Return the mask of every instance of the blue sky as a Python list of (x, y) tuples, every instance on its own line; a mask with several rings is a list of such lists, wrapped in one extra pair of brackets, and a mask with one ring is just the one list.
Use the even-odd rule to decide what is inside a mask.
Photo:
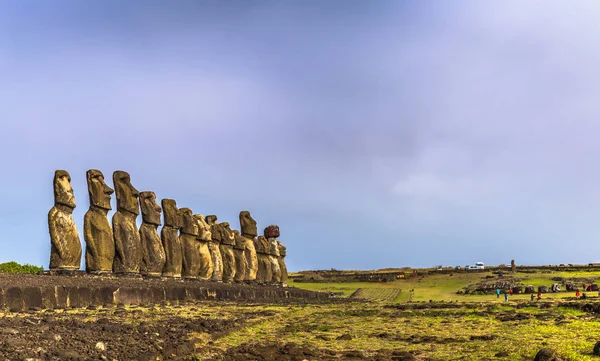
[(173, 198), (196, 213), (214, 214), (238, 228), (238, 212), (250, 209), (261, 230), (270, 223), (280, 224), (291, 270), (322, 268), (366, 269), (405, 266), (462, 265), (474, 262), (540, 264), (598, 261), (600, 230), (600, 122), (600, 49), (599, 5), (595, 2), (521, 1), (458, 1), (445, 3), (425, 1), (98, 1), (0, 1), (0, 158), (4, 171), (0, 183), (1, 261), (13, 260), (47, 266), (49, 257), (47, 213), (53, 204), (52, 179), (55, 168), (70, 171), (78, 205), (74, 213), (80, 231), (89, 204), (84, 171), (93, 168), (102, 170), (111, 185), (113, 170), (127, 170), (136, 189), (155, 191), (158, 198)]

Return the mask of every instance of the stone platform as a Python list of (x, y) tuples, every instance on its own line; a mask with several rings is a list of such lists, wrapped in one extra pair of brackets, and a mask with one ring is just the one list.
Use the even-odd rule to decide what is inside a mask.
[(183, 303), (187, 301), (206, 300), (236, 300), (269, 302), (285, 299), (327, 299), (329, 294), (284, 287), (218, 283), (198, 280), (188, 280), (124, 278), (107, 276), (95, 276), (86, 274), (72, 275), (21, 275), (0, 273), (0, 308), (13, 312), (26, 311), (32, 309), (77, 308), (92, 306), (104, 306), (120, 304), (148, 304)]

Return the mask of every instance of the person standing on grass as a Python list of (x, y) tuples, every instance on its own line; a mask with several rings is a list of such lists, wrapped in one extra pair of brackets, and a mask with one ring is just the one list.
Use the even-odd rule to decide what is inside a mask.
[(537, 295), (537, 299), (540, 300), (542, 296), (542, 293), (539, 291)]
[(505, 301), (508, 301), (508, 295), (509, 295), (507, 291), (505, 289), (504, 292)]
[(535, 297), (533, 293), (532, 292), (530, 299), (531, 297), (531, 301), (533, 301)]
[(576, 298), (579, 299), (580, 295), (580, 293), (578, 289), (575, 293)]
[[(501, 292), (499, 288), (495, 290), (495, 292), (497, 296), (498, 299), (499, 297)], [(600, 295), (600, 290), (599, 292), (599, 297)]]

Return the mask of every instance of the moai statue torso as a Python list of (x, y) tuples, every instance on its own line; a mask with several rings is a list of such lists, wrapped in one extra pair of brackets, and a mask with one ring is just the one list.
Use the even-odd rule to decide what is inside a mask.
[[(207, 217), (213, 233), (213, 239), (217, 236), (220, 242), (219, 247), (221, 253), (223, 265), (223, 281), (229, 283), (233, 282), (236, 274), (236, 260), (234, 252), (235, 236), (230, 227), (229, 223), (225, 222), (218, 224), (216, 223), (217, 219), (215, 215), (210, 219)], [(242, 258), (243, 256), (243, 249), (242, 251)]]
[(269, 247), (267, 239), (265, 236), (258, 236), (254, 241), (256, 253), (257, 253), (258, 265), (256, 280), (259, 284), (266, 284), (272, 282), (272, 271), (270, 263), (267, 252), (270, 247)]
[(255, 220), (251, 216), (249, 211), (241, 211), (239, 215), (241, 234), (246, 239), (245, 244), (244, 252), (247, 262), (247, 271), (245, 280), (249, 282), (253, 282), (256, 280), (256, 276), (258, 269), (258, 260), (254, 244), (254, 239), (258, 236), (257, 225)]
[(183, 255), (182, 274), (183, 278), (194, 279), (198, 278), (200, 270), (200, 255), (196, 245), (199, 234), (198, 226), (195, 218), (194, 218), (192, 210), (188, 208), (181, 208), (180, 212), (182, 219), (182, 227), (180, 230), (180, 239)]
[(276, 238), (280, 236), (280, 231), (278, 225), (269, 225), (263, 230), (264, 234), (267, 239), (267, 244), (265, 245), (268, 256), (268, 260), (271, 268), (272, 276), (272, 282), (277, 284), (281, 283), (281, 269), (279, 265), (279, 253), (278, 246)]
[(233, 230), (234, 238), (235, 241), (234, 246), (235, 272), (234, 279), (235, 282), (243, 282), (246, 280), (248, 271), (248, 262), (246, 256), (245, 257), (246, 238), (242, 236), (238, 230)]
[(75, 270), (79, 269), (81, 261), (82, 250), (78, 232), (72, 213), (76, 205), (72, 187), (70, 182), (71, 178), (68, 172), (63, 170), (56, 170), (53, 181), (54, 193), (54, 205), (49, 212), (48, 217), (48, 221), (51, 243), (50, 263), (48, 268), (60, 270)]
[(219, 248), (219, 244), (220, 234), (216, 234), (214, 238), (212, 233), (211, 226), (206, 220), (204, 216), (200, 214), (195, 215), (200, 232), (198, 247), (202, 260), (202, 269), (200, 273), (201, 278), (204, 279), (218, 282), (222, 282), (223, 268), (222, 258)]
[(123, 171), (115, 171), (113, 174), (113, 182), (115, 187), (117, 202), (117, 211), (112, 218), (115, 249), (115, 254), (113, 266), (113, 271), (117, 274), (139, 274), (142, 261), (142, 251), (140, 235), (136, 222), (137, 217), (139, 214), (138, 190), (134, 188), (130, 181), (130, 175)]
[(161, 238), (165, 253), (165, 263), (162, 274), (164, 277), (177, 278), (181, 278), (183, 260), (181, 243), (179, 239), (179, 230), (181, 227), (181, 216), (175, 200), (171, 199), (162, 199), (162, 204), (164, 221), (164, 225), (161, 230)]
[(98, 170), (91, 169), (86, 172), (87, 183), (90, 200), (90, 207), (84, 217), (84, 238), (86, 242), (86, 271), (95, 274), (102, 274), (112, 272), (113, 263), (115, 252), (115, 247), (112, 229), (108, 219), (107, 214), (111, 207), (110, 203), (111, 195), (114, 191), (105, 183), (103, 174)]
[(140, 201), (143, 222), (139, 229), (142, 251), (141, 273), (146, 276), (160, 276), (164, 266), (166, 258), (164, 248), (157, 229), (161, 224), (161, 208), (156, 201), (156, 196), (154, 192), (146, 191), (140, 193), (139, 197)]
[(278, 248), (279, 254), (280, 255), (278, 259), (281, 272), (281, 283), (284, 287), (287, 286), (288, 275), (287, 270), (286, 264), (284, 259), (286, 255), (286, 247), (279, 241), (277, 241)]
[(270, 263), (272, 274), (272, 283), (279, 284), (281, 283), (281, 269), (279, 263), (279, 251), (277, 242), (275, 238), (268, 238), (269, 246), (269, 252), (268, 258)]

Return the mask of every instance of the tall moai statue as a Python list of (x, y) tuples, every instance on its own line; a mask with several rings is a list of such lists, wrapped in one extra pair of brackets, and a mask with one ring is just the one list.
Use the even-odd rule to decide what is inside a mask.
[(162, 242), (158, 233), (158, 228), (161, 224), (161, 208), (157, 203), (155, 193), (150, 191), (142, 191), (139, 196), (142, 215), (142, 224), (139, 229), (142, 252), (142, 261), (140, 269), (143, 276), (157, 277), (161, 276), (166, 259), (165, 252)]
[(198, 249), (201, 259), (201, 264), (200, 279), (209, 280), (217, 282), (222, 282), (223, 270), (223, 265), (221, 255), (219, 248), (219, 237), (213, 238), (211, 227), (207, 222), (204, 216), (198, 213), (195, 217), (199, 228)]
[(165, 253), (165, 263), (162, 274), (163, 277), (176, 278), (180, 278), (182, 274), (182, 265), (183, 261), (182, 250), (182, 246), (179, 237), (179, 230), (182, 226), (181, 216), (175, 200), (171, 199), (162, 199), (161, 203), (163, 209), (164, 225), (161, 230), (161, 238)]
[(235, 269), (234, 282), (239, 283), (244, 282), (247, 278), (248, 268), (248, 264), (247, 259), (245, 255), (246, 242), (246, 238), (242, 236), (238, 230), (233, 230), (234, 238), (234, 249)]
[(182, 227), (180, 230), (180, 234), (179, 238), (181, 243), (183, 260), (182, 267), (182, 277), (188, 279), (197, 279), (199, 276), (201, 264), (200, 263), (200, 255), (196, 243), (199, 235), (197, 222), (193, 215), (192, 209), (187, 208), (181, 208), (180, 211), (182, 222)]
[[(219, 247), (223, 263), (223, 281), (229, 283), (233, 282), (236, 274), (236, 267), (234, 250), (235, 240), (235, 236), (228, 222), (224, 222), (217, 224), (217, 216), (207, 216), (207, 220), (211, 227), (213, 238), (218, 237), (220, 242)], [(242, 258), (243, 256), (243, 249), (242, 251)]]
[(241, 211), (239, 215), (241, 233), (245, 240), (245, 247), (244, 252), (247, 262), (247, 271), (245, 280), (248, 282), (255, 282), (258, 268), (258, 260), (254, 244), (254, 239), (258, 236), (257, 225), (256, 221), (251, 216), (249, 211)]
[(511, 259), (511, 272), (514, 273), (516, 272), (516, 266), (514, 258), (512, 261)]
[(278, 249), (280, 255), (278, 259), (281, 272), (281, 282), (282, 286), (286, 287), (287, 286), (288, 274), (287, 269), (284, 258), (286, 257), (286, 247), (279, 241), (277, 241)]
[(255, 245), (255, 249), (257, 254), (258, 264), (256, 279), (257, 283), (262, 284), (268, 284), (272, 283), (272, 277), (273, 277), (271, 265), (268, 256), (269, 245), (266, 236), (258, 236), (254, 241)]
[(76, 205), (75, 199), (72, 187), (70, 182), (71, 178), (68, 172), (64, 170), (56, 170), (54, 176), (53, 182), (54, 194), (54, 205), (48, 213), (48, 221), (51, 244), (51, 248), (49, 268), (52, 270), (77, 270), (80, 268), (82, 249), (78, 232), (72, 213)]
[(272, 275), (272, 283), (281, 284), (281, 269), (279, 263), (279, 257), (280, 257), (278, 244), (276, 239), (280, 236), (280, 231), (278, 225), (270, 225), (264, 229), (264, 234), (268, 241), (268, 258), (271, 269)]
[(90, 206), (84, 217), (84, 238), (86, 242), (86, 271), (93, 274), (104, 274), (112, 272), (115, 253), (115, 247), (112, 228), (107, 216), (108, 211), (112, 209), (110, 204), (111, 196), (114, 191), (105, 182), (102, 172), (98, 170), (93, 169), (86, 172), (87, 183), (90, 200)]
[(139, 274), (142, 261), (142, 249), (140, 235), (136, 222), (139, 212), (139, 192), (131, 183), (130, 176), (127, 172), (121, 171), (115, 171), (113, 174), (113, 181), (116, 193), (117, 205), (117, 210), (112, 218), (113, 231), (115, 248), (115, 255), (113, 265), (113, 271), (117, 274), (133, 275)]

